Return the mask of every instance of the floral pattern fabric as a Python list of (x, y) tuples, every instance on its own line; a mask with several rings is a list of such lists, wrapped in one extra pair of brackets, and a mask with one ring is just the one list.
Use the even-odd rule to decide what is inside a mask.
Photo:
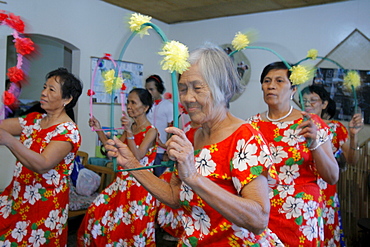
[(69, 190), (68, 177), (72, 170), (73, 161), (81, 142), (79, 130), (74, 122), (66, 122), (43, 129), (40, 126), (40, 122), (47, 114), (31, 113), (26, 116), (18, 118), (22, 128), (20, 140), (26, 147), (38, 153), (42, 153), (47, 146), (52, 141), (64, 141), (72, 143), (72, 150), (56, 167), (43, 174), (39, 174), (30, 170), (17, 161), (13, 177), (11, 183), (0, 196), (0, 246), (66, 246), (67, 242), (67, 226), (68, 212)]
[[(340, 214), (340, 205), (338, 196), (337, 191), (337, 186), (328, 184), (320, 178), (319, 181), (319, 185), (322, 190), (323, 201), (324, 205), (323, 215), (324, 225), (324, 246), (331, 246), (329, 247), (338, 246), (345, 246), (344, 236), (342, 226)], [(331, 130), (332, 134), (332, 142), (333, 154), (340, 150), (340, 147), (347, 141), (348, 137), (348, 132), (344, 125), (340, 122), (336, 120), (331, 120), (328, 124)]]
[[(270, 144), (273, 158), (280, 181), (277, 185), (273, 186), (270, 195), (271, 207), (269, 223), (268, 227), (278, 236), (285, 246), (295, 247), (306, 246), (322, 246), (324, 238), (323, 233), (323, 222), (321, 213), (323, 205), (319, 187), (317, 183), (318, 179), (318, 174), (311, 152), (307, 147), (307, 143), (304, 137), (297, 135), (301, 130), (296, 127), (304, 120), (301, 118), (293, 121), (285, 122), (273, 122), (263, 121), (260, 114), (258, 114), (248, 120), (255, 128), (259, 129)], [(330, 130), (323, 120), (316, 115), (311, 114), (311, 118), (318, 127), (317, 138), (318, 143), (326, 142), (330, 136)]]
[[(80, 226), (78, 233), (78, 246), (133, 246), (137, 247), (152, 246), (156, 246), (155, 241), (155, 218), (157, 211), (156, 200), (128, 171), (119, 171), (115, 180), (105, 189), (101, 193), (90, 206)], [(153, 165), (156, 154), (156, 146), (152, 146), (145, 157), (139, 161), (144, 166)], [(148, 126), (141, 132), (135, 135), (135, 142), (138, 148), (146, 134), (153, 126)]]
[[(270, 178), (276, 179), (276, 172), (272, 163), (270, 152), (268, 146), (265, 141), (260, 132), (254, 129), (248, 124), (243, 124), (231, 135), (222, 141), (214, 144), (205, 146), (201, 149), (195, 151), (195, 165), (198, 172), (232, 194), (239, 195), (243, 187), (267, 170)], [(180, 214), (178, 220), (180, 220), (184, 229), (183, 234), (177, 246), (275, 246), (275, 241), (272, 236), (271, 232), (267, 228), (261, 235), (255, 235), (249, 231), (232, 223), (219, 213), (200, 197), (194, 193), (192, 189), (184, 183), (181, 184), (180, 201), (184, 212)]]

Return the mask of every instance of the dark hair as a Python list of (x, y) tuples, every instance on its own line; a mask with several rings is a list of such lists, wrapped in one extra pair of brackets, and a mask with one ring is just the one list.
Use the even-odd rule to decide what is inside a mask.
[(146, 83), (148, 83), (152, 81), (156, 82), (155, 83), (156, 88), (159, 93), (162, 94), (165, 92), (165, 89), (163, 81), (160, 76), (154, 74), (154, 75), (149, 76), (146, 80)]
[(328, 93), (324, 87), (316, 85), (311, 85), (304, 88), (301, 93), (302, 95), (307, 94), (316, 93), (320, 98), (323, 102), (326, 101), (328, 102), (327, 108), (322, 111), (321, 116), (322, 117), (326, 114), (328, 114), (330, 116), (330, 120), (333, 116), (334, 117), (336, 110), (336, 105), (335, 101), (330, 98), (330, 94)]
[[(260, 83), (262, 84), (264, 80), (264, 79), (268, 73), (272, 70), (278, 70), (283, 69), (287, 70), (287, 77), (289, 78), (291, 74), (291, 72), (284, 62), (280, 61), (276, 62), (275, 62), (268, 64), (263, 70), (260, 79)], [(295, 87), (295, 85), (292, 85), (292, 87)], [(291, 64), (288, 65), (292, 66)]]
[(129, 93), (129, 94), (134, 93), (136, 93), (138, 96), (143, 105), (148, 106), (148, 110), (145, 112), (147, 113), (149, 112), (153, 104), (153, 99), (149, 91), (145, 89), (141, 88), (133, 88)]
[(61, 85), (62, 95), (62, 99), (72, 98), (71, 102), (64, 107), (66, 111), (73, 108), (76, 104), (78, 99), (82, 92), (82, 84), (80, 80), (78, 79), (71, 73), (65, 68), (59, 68), (50, 72), (46, 75), (46, 80), (52, 77), (56, 77), (56, 81)]

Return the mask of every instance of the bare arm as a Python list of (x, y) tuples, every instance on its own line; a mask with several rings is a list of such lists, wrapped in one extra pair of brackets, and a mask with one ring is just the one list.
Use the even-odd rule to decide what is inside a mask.
[(342, 145), (341, 147), (344, 155), (348, 163), (352, 164), (356, 164), (359, 158), (359, 154), (358, 149), (359, 145), (358, 134), (364, 126), (363, 122), (363, 118), (361, 113), (358, 113), (354, 115), (349, 123), (349, 140)]
[[(151, 146), (152, 147), (155, 143), (155, 142), (157, 134), (157, 130), (152, 128), (146, 134), (144, 138), (139, 147), (137, 147), (137, 146), (134, 139), (127, 139), (127, 143), (129, 148), (136, 158), (136, 159), (140, 160), (145, 156)], [(122, 135), (122, 139), (120, 138), (121, 142), (122, 141), (126, 139), (126, 135)]]
[(326, 182), (332, 185), (338, 181), (339, 177), (339, 167), (336, 161), (332, 151), (331, 143), (329, 139), (326, 142), (319, 146), (317, 146), (316, 138), (317, 134), (317, 128), (316, 124), (312, 121), (310, 116), (308, 113), (302, 112), (302, 113), (308, 120), (301, 123), (298, 127), (303, 129), (300, 133), (304, 138), (312, 140), (312, 142), (309, 148), (311, 150), (314, 161), (319, 174)]
[[(152, 173), (145, 169), (141, 170), (129, 171), (142, 185), (148, 191), (156, 198), (165, 204), (173, 208), (177, 208), (180, 206), (179, 201), (179, 196), (181, 181), (177, 177), (173, 175), (170, 184), (159, 178)], [(116, 157), (117, 163), (126, 169), (142, 167), (139, 162), (130, 150), (128, 146), (123, 143), (118, 139), (114, 136), (114, 140), (110, 139), (106, 142), (105, 148), (109, 157)]]
[(25, 146), (9, 133), (3, 129), (0, 129), (0, 145), (5, 145), (24, 166), (33, 171), (42, 174), (47, 172), (51, 169), (55, 167), (72, 149), (72, 144), (68, 142), (64, 141), (51, 141), (41, 154), (35, 152), (29, 149)]
[(21, 134), (22, 130), (22, 128), (19, 122), (19, 119), (17, 118), (7, 118), (9, 119), (5, 119), (1, 121), (0, 122), (0, 128), (4, 129), (6, 131), (10, 134), (14, 136), (18, 136)]
[(241, 192), (241, 196), (235, 195), (223, 189), (212, 181), (197, 172), (194, 163), (193, 147), (182, 130), (172, 127), (166, 129), (169, 133), (173, 134), (167, 143), (167, 151), (170, 159), (177, 161), (177, 166), (179, 173), (180, 179), (193, 189), (195, 193), (208, 203), (212, 207), (230, 221), (239, 226), (247, 229), (256, 234), (262, 233), (267, 226), (270, 208), (270, 204), (268, 196), (268, 187), (267, 178), (262, 175), (256, 178), (243, 188)]

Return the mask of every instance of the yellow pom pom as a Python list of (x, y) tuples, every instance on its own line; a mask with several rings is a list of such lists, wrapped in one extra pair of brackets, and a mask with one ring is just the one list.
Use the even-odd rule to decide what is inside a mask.
[(352, 70), (347, 73), (344, 78), (344, 82), (343, 84), (348, 90), (352, 90), (352, 85), (354, 88), (355, 89), (361, 85), (361, 80), (360, 76), (357, 71)]
[(235, 50), (239, 50), (237, 51), (244, 49), (248, 46), (250, 42), (246, 34), (242, 34), (241, 32), (238, 32), (235, 36), (232, 42), (232, 44)]
[(309, 58), (313, 60), (314, 60), (316, 59), (318, 55), (318, 51), (315, 49), (310, 49), (307, 54), (307, 58)]
[(133, 13), (131, 17), (129, 22), (130, 28), (132, 32), (138, 32), (138, 35), (139, 33), (141, 37), (144, 35), (149, 35), (148, 30), (149, 29), (153, 27), (148, 26), (141, 29), (142, 24), (146, 23), (150, 23), (150, 21), (152, 18), (153, 17), (142, 15), (137, 13)]
[(115, 77), (115, 71), (112, 69), (103, 74), (103, 76), (105, 79), (104, 84), (106, 92), (107, 93), (111, 94), (114, 88), (115, 91), (116, 90), (120, 89), (122, 87), (123, 79), (120, 77)]
[(314, 69), (308, 69), (308, 68), (301, 65), (296, 65), (298, 66), (294, 66), (290, 69), (292, 73), (291, 74), (289, 78), (293, 85), (298, 85), (302, 84), (312, 78), (314, 74)]
[(170, 41), (165, 44), (162, 50), (163, 51), (157, 54), (165, 56), (163, 60), (161, 61), (162, 69), (164, 70), (168, 70), (171, 72), (175, 71), (181, 74), (186, 70), (187, 70), (190, 65), (188, 61), (187, 60), (189, 56), (188, 48), (183, 44), (177, 41)]

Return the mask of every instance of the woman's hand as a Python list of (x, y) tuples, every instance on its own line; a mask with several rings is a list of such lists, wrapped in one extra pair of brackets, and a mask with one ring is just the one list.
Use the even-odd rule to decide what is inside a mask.
[(101, 126), (99, 121), (93, 116), (91, 116), (91, 117), (88, 121), (89, 127), (93, 127), (95, 129), (101, 129)]
[(133, 168), (138, 167), (134, 165), (135, 163), (139, 164), (138, 160), (135, 157), (127, 145), (125, 144), (116, 137), (114, 135), (114, 139), (108, 139), (106, 142), (105, 146), (104, 146), (107, 152), (107, 156), (110, 158), (114, 157), (117, 158), (117, 163), (125, 169)]
[(311, 148), (316, 146), (317, 127), (315, 123), (312, 121), (311, 116), (309, 113), (305, 112), (301, 112), (303, 116), (304, 119), (306, 119), (306, 121), (304, 121), (297, 127), (301, 129), (302, 129), (299, 134), (300, 135), (304, 137), (305, 137), (306, 140), (311, 140), (310, 146), (307, 148)]
[(125, 131), (131, 131), (131, 127), (133, 123), (132, 119), (129, 117), (127, 113), (124, 113), (122, 117), (121, 118), (121, 125), (124, 127)]
[(169, 159), (177, 162), (177, 167), (179, 174), (180, 179), (186, 182), (186, 180), (199, 175), (195, 167), (194, 162), (194, 151), (193, 147), (191, 143), (187, 138), (183, 131), (175, 127), (169, 127), (165, 129), (167, 133), (172, 134), (172, 135), (166, 143), (167, 148), (167, 152)]
[(363, 117), (361, 113), (355, 113), (349, 123), (349, 131), (351, 136), (357, 135), (361, 129), (362, 129), (364, 125), (364, 121)]

